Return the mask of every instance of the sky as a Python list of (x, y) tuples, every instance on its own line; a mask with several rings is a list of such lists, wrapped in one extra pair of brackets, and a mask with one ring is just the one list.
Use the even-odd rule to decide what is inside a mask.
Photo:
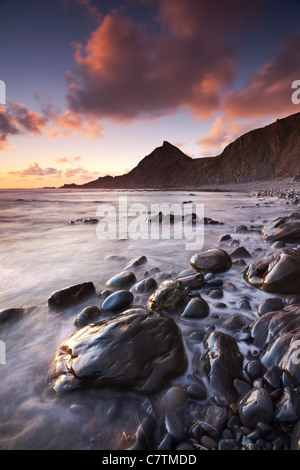
[(107, 174), (116, 175), (127, 172), (166, 140), (177, 146), (186, 154), (196, 158), (219, 155), (224, 147), (244, 133), (300, 111), (300, 106), (292, 103), (292, 83), (300, 78), (300, 0), (157, 0), (0, 0), (0, 189), (54, 187), (72, 183), (82, 184)]

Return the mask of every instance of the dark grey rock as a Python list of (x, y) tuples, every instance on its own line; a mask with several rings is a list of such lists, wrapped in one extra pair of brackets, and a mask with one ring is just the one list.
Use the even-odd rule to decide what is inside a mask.
[(8, 321), (12, 321), (17, 320), (25, 316), (26, 310), (22, 308), (7, 308), (9, 309), (4, 309), (0, 311), (0, 324)]
[(297, 423), (300, 419), (300, 399), (299, 390), (287, 387), (284, 390), (283, 396), (282, 396), (275, 409), (275, 417), (279, 422), (289, 424), (293, 424)]
[(257, 422), (262, 421), (269, 423), (272, 421), (273, 415), (273, 404), (270, 396), (266, 389), (262, 388), (254, 388), (241, 398), (238, 403), (239, 416), (243, 424), (251, 429), (254, 429)]
[(237, 397), (237, 393), (234, 387), (234, 380), (242, 377), (243, 361), (243, 357), (234, 338), (220, 331), (213, 331), (205, 341), (206, 351), (202, 359), (202, 363), (210, 381), (210, 385), (222, 396), (223, 396), (231, 402)]
[(238, 225), (234, 227), (234, 232), (237, 233), (247, 231), (247, 226), (246, 226), (242, 224), (240, 225)]
[(88, 306), (83, 309), (76, 317), (74, 321), (74, 325), (79, 328), (80, 328), (89, 324), (97, 320), (101, 314), (101, 312), (98, 307), (92, 306)]
[(245, 271), (244, 276), (245, 279), (251, 286), (256, 287), (266, 292), (285, 294), (291, 294), (300, 293), (300, 251), (290, 248), (284, 248), (275, 251), (270, 255), (251, 263)]
[(224, 294), (223, 293), (222, 289), (213, 289), (211, 290), (210, 290), (208, 294), (209, 296), (210, 297), (214, 299), (218, 299), (222, 298)]
[(203, 274), (199, 272), (200, 273), (195, 273), (191, 275), (181, 276), (177, 277), (176, 279), (181, 282), (184, 288), (189, 288), (190, 290), (194, 290), (201, 289), (204, 285), (204, 278)]
[(262, 228), (262, 235), (265, 241), (272, 243), (277, 241), (281, 241), (289, 243), (296, 243), (300, 241), (300, 213), (294, 213), (289, 216), (285, 217), (279, 217), (273, 220)]
[(231, 258), (227, 252), (219, 248), (210, 248), (197, 253), (191, 257), (190, 262), (191, 266), (198, 271), (205, 273), (210, 272), (217, 273), (226, 271), (231, 268), (232, 262)]
[(136, 258), (132, 260), (131, 260), (125, 268), (125, 270), (130, 269), (141, 266), (147, 262), (147, 260), (146, 256), (141, 256)]
[(153, 293), (149, 299), (148, 306), (151, 310), (156, 310), (163, 313), (170, 314), (182, 313), (188, 302), (188, 298), (181, 282), (177, 280), (171, 280), (165, 281), (159, 285), (158, 289)]
[(201, 385), (199, 384), (192, 384), (187, 387), (187, 393), (190, 398), (198, 400), (205, 400), (207, 397), (206, 389)]
[(234, 251), (230, 253), (231, 258), (250, 258), (251, 256), (251, 255), (245, 247), (241, 246), (238, 246)]
[(282, 310), (268, 313), (262, 316), (252, 327), (252, 336), (256, 345), (264, 350), (261, 360), (264, 366), (269, 369), (274, 365), (287, 372), (295, 384), (300, 384), (300, 370), (299, 366), (300, 354), (299, 344), (300, 338), (300, 305), (289, 305)]
[(157, 288), (157, 284), (156, 280), (151, 277), (149, 277), (135, 284), (130, 288), (130, 292), (134, 294), (138, 294), (151, 293)]
[(218, 443), (218, 450), (224, 451), (228, 450), (230, 451), (234, 450), (234, 449), (238, 444), (236, 440), (234, 439), (221, 439)]
[(103, 314), (108, 314), (110, 313), (115, 314), (120, 312), (128, 308), (131, 304), (133, 300), (133, 295), (130, 291), (126, 290), (121, 290), (112, 294), (106, 298), (102, 304), (101, 310), (102, 309)]
[(239, 395), (240, 396), (244, 395), (250, 391), (252, 387), (250, 385), (243, 381), (238, 379), (235, 379), (234, 382), (234, 386), (237, 391)]
[(278, 389), (280, 387), (281, 381), (281, 376), (282, 372), (277, 365), (272, 365), (266, 372), (263, 377), (266, 382), (274, 389)]
[(95, 293), (95, 288), (93, 282), (85, 282), (85, 283), (69, 286), (63, 289), (53, 292), (48, 299), (48, 304), (51, 309), (62, 308), (68, 307), (80, 302), (86, 299)]
[(181, 316), (187, 318), (197, 318), (201, 319), (207, 317), (209, 314), (209, 306), (208, 304), (204, 299), (200, 298), (194, 298), (189, 301), (189, 302), (185, 308)]
[(106, 283), (107, 286), (111, 287), (120, 288), (131, 287), (136, 281), (136, 277), (134, 273), (130, 271), (124, 271), (109, 279)]
[(280, 310), (284, 308), (284, 304), (283, 300), (279, 297), (272, 297), (270, 298), (265, 299), (259, 304), (258, 311), (258, 315), (261, 316), (269, 312), (277, 310)]
[(179, 442), (185, 439), (185, 430), (183, 425), (175, 412), (168, 412), (165, 416), (165, 426), (166, 430), (173, 438), (175, 442)]
[(253, 360), (248, 363), (246, 367), (247, 372), (252, 380), (254, 380), (261, 376), (263, 372), (263, 368), (262, 363), (258, 360)]
[(159, 445), (158, 444), (157, 450), (161, 451), (172, 450), (173, 442), (173, 437), (168, 433), (166, 433), (163, 438)]

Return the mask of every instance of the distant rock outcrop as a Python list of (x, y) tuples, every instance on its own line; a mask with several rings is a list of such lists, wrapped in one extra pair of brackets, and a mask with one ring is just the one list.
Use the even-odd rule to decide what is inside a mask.
[(168, 142), (163, 142), (162, 146), (158, 147), (141, 161), (136, 167), (126, 174), (114, 177), (110, 176), (100, 177), (96, 180), (78, 186), (74, 184), (64, 185), (64, 188), (90, 188), (109, 189), (160, 188), (199, 187), (199, 185), (261, 181), (279, 178), (293, 178), (300, 174), (300, 112), (277, 121), (265, 127), (248, 132), (227, 146), (219, 156), (193, 159), (185, 154), (179, 149)]

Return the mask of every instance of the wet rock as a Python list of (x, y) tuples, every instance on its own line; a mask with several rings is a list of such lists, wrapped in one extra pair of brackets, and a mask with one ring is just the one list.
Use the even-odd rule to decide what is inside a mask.
[(79, 218), (74, 221), (72, 221), (72, 220), (68, 222), (68, 225), (80, 224), (81, 223), (85, 224), (89, 224), (93, 225), (98, 223), (99, 221), (98, 219), (89, 217), (91, 218)]
[(224, 451), (229, 450), (229, 451), (234, 450), (234, 449), (238, 444), (236, 440), (234, 439), (221, 439), (218, 444), (218, 450)]
[(300, 293), (300, 251), (290, 248), (284, 248), (274, 252), (270, 255), (266, 257), (251, 263), (244, 273), (244, 278), (251, 286), (256, 287), (264, 291), (285, 294)]
[(267, 423), (271, 423), (273, 416), (273, 404), (270, 396), (266, 389), (262, 388), (255, 389), (251, 390), (239, 400), (238, 404), (239, 416), (243, 424), (251, 429), (255, 428), (256, 422), (263, 421)]
[(272, 365), (263, 376), (264, 380), (274, 389), (278, 389), (280, 387), (281, 381), (281, 377), (282, 371), (276, 365)]
[(181, 316), (187, 318), (204, 318), (208, 316), (209, 314), (209, 306), (207, 302), (204, 299), (200, 298), (192, 298), (185, 308)]
[(143, 393), (152, 393), (156, 392), (166, 385), (171, 378), (180, 375), (185, 371), (187, 364), (185, 353), (180, 331), (174, 321), (170, 318), (142, 308), (135, 308), (127, 311), (108, 320), (104, 320), (95, 324), (86, 326), (78, 330), (62, 343), (57, 352), (51, 373), (53, 388), (56, 392), (66, 391), (80, 387), (95, 387), (116, 386)]
[(6, 309), (0, 310), (0, 324), (9, 321), (17, 320), (21, 318), (25, 315), (26, 311), (25, 309), (21, 308), (10, 308)]
[(214, 299), (218, 299), (222, 298), (224, 294), (223, 295), (223, 290), (221, 289), (213, 289), (209, 291), (208, 296)]
[(134, 294), (138, 294), (151, 293), (157, 288), (157, 284), (156, 280), (151, 277), (149, 277), (135, 284), (130, 288), (130, 292)]
[(206, 389), (200, 384), (198, 384), (194, 383), (196, 384), (192, 384), (187, 387), (187, 393), (190, 398), (197, 400), (205, 400), (207, 397)]
[(228, 308), (227, 307), (227, 305), (225, 303), (221, 302), (217, 302), (213, 304), (215, 308), (222, 309)]
[(171, 411), (172, 412), (168, 412), (165, 416), (165, 426), (166, 430), (173, 438), (175, 442), (179, 442), (185, 439), (185, 430), (183, 425), (178, 417), (176, 413)]
[(134, 273), (130, 271), (124, 271), (109, 279), (106, 283), (107, 286), (119, 288), (131, 287), (136, 281), (136, 278)]
[(95, 288), (93, 282), (86, 282), (84, 283), (70, 286), (60, 290), (53, 292), (48, 299), (48, 304), (51, 309), (60, 308), (71, 306), (82, 301), (86, 299), (95, 293)]
[(76, 317), (74, 321), (74, 325), (79, 328), (80, 328), (89, 324), (95, 321), (101, 314), (101, 313), (100, 309), (94, 306), (88, 306), (83, 309)]
[(198, 271), (205, 273), (206, 272), (211, 272), (215, 273), (224, 272), (231, 268), (232, 262), (231, 258), (227, 252), (219, 248), (210, 248), (197, 253), (191, 257), (190, 262), (191, 266)]
[(125, 268), (125, 270), (130, 269), (141, 266), (147, 262), (147, 260), (146, 256), (141, 256), (136, 258), (132, 260), (131, 260)]
[(264, 315), (253, 325), (251, 333), (255, 344), (259, 347), (264, 350), (261, 360), (264, 366), (269, 369), (273, 366), (279, 367), (282, 371), (286, 371), (290, 378), (300, 385), (300, 370), (299, 366), (300, 358), (300, 305), (292, 305), (286, 307), (280, 311), (270, 312)]
[(242, 378), (243, 361), (243, 357), (234, 338), (220, 331), (213, 331), (208, 337), (205, 342), (207, 350), (202, 359), (202, 363), (210, 381), (210, 385), (222, 396), (223, 396), (231, 402), (237, 397), (237, 393), (234, 387), (234, 380), (238, 378)]
[(172, 386), (166, 390), (158, 400), (157, 405), (158, 410), (161, 414), (165, 414), (170, 411), (179, 412), (184, 408), (187, 402), (187, 393), (183, 387), (177, 386)]
[(207, 436), (203, 436), (200, 441), (202, 445), (203, 446), (207, 449), (212, 450), (216, 450), (218, 446), (217, 445), (216, 441), (211, 437)]
[(173, 442), (173, 437), (168, 433), (166, 433), (163, 438), (159, 445), (158, 444), (157, 450), (161, 451), (172, 450)]
[(99, 297), (100, 305), (101, 306), (103, 302), (107, 297), (113, 293), (113, 291), (109, 289), (104, 289), (106, 290), (101, 291), (98, 297)]
[(248, 316), (241, 314), (237, 314), (230, 317), (223, 322), (222, 327), (228, 330), (233, 332), (237, 332), (241, 330), (243, 328), (251, 323), (251, 321)]
[(276, 250), (282, 248), (286, 246), (284, 242), (282, 241), (276, 241), (278, 242), (274, 242), (271, 246), (272, 249)]
[(263, 372), (263, 368), (262, 363), (258, 360), (253, 360), (248, 363), (246, 367), (246, 370), (252, 380), (254, 380), (261, 376)]
[(243, 301), (239, 302), (239, 308), (246, 311), (251, 311), (252, 309), (250, 302), (247, 300), (241, 300)]
[(218, 243), (228, 242), (232, 240), (232, 236), (230, 234), (226, 234), (222, 236), (221, 236), (218, 241)]
[(244, 395), (250, 391), (251, 390), (251, 386), (245, 382), (241, 380), (237, 379), (235, 379), (234, 382), (234, 386), (237, 391), (239, 395), (239, 396)]
[(165, 281), (160, 284), (157, 290), (153, 293), (149, 299), (148, 306), (151, 310), (156, 310), (163, 313), (170, 314), (182, 313), (184, 309), (188, 302), (185, 290), (181, 282), (177, 280), (168, 280), (170, 281)]
[(201, 289), (204, 285), (204, 277), (202, 273), (194, 273), (191, 275), (177, 277), (177, 280), (181, 282), (184, 288), (190, 288), (188, 289), (194, 290)]
[(231, 253), (230, 254), (231, 258), (250, 258), (251, 256), (251, 255), (245, 247), (241, 246), (239, 247), (238, 247)]
[(262, 228), (262, 235), (265, 241), (268, 242), (273, 243), (277, 241), (281, 241), (289, 243), (300, 242), (300, 213), (294, 213), (289, 216), (285, 217), (279, 217), (273, 220)]
[(284, 392), (282, 397), (278, 403), (275, 409), (275, 416), (278, 421), (282, 423), (290, 424), (294, 424), (299, 421), (300, 417), (300, 399), (299, 390), (296, 389), (294, 390), (290, 388), (285, 388)]
[(145, 450), (152, 449), (153, 447), (153, 430), (155, 425), (155, 421), (153, 417), (151, 416), (147, 416), (138, 427), (135, 435), (135, 439), (136, 441), (134, 445), (130, 450)]
[(228, 420), (229, 416), (227, 409), (223, 407), (215, 406), (209, 406), (206, 411), (204, 417), (199, 421), (198, 421), (201, 426), (205, 432), (208, 432), (206, 425), (213, 427), (215, 431), (211, 437), (216, 437), (221, 434), (227, 425)]
[(298, 294), (293, 294), (285, 297), (285, 301), (287, 305), (289, 305), (300, 304), (300, 295)]
[(105, 314), (113, 313), (113, 314), (121, 312), (123, 310), (127, 309), (131, 304), (134, 298), (132, 292), (125, 290), (121, 290), (112, 294), (106, 298), (102, 304), (102, 312)]
[(237, 233), (247, 231), (247, 226), (246, 226), (242, 224), (240, 225), (238, 225), (234, 227), (234, 232)]
[(261, 316), (269, 312), (283, 309), (284, 308), (284, 304), (283, 300), (279, 297), (273, 297), (265, 299), (259, 304), (258, 311), (258, 315)]
[(293, 450), (300, 450), (300, 420), (299, 420), (294, 427), (291, 436), (291, 445), (290, 449)]

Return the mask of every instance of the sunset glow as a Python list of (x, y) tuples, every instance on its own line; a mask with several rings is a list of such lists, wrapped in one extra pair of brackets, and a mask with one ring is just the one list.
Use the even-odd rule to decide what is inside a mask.
[(118, 175), (128, 171), (165, 140), (178, 144), (183, 152), (193, 157), (212, 156), (220, 154), (226, 145), (243, 133), (299, 111), (291, 99), (291, 84), (299, 78), (295, 72), (300, 62), (300, 33), (299, 29), (300, 3), (295, 0), (285, 1), (195, 0), (104, 1), (60, 0), (46, 2), (0, 1), (1, 32), (0, 51), (0, 79), (6, 84), (6, 104), (0, 104), (0, 188), (25, 188), (58, 187), (67, 183), (81, 184), (107, 174)]

